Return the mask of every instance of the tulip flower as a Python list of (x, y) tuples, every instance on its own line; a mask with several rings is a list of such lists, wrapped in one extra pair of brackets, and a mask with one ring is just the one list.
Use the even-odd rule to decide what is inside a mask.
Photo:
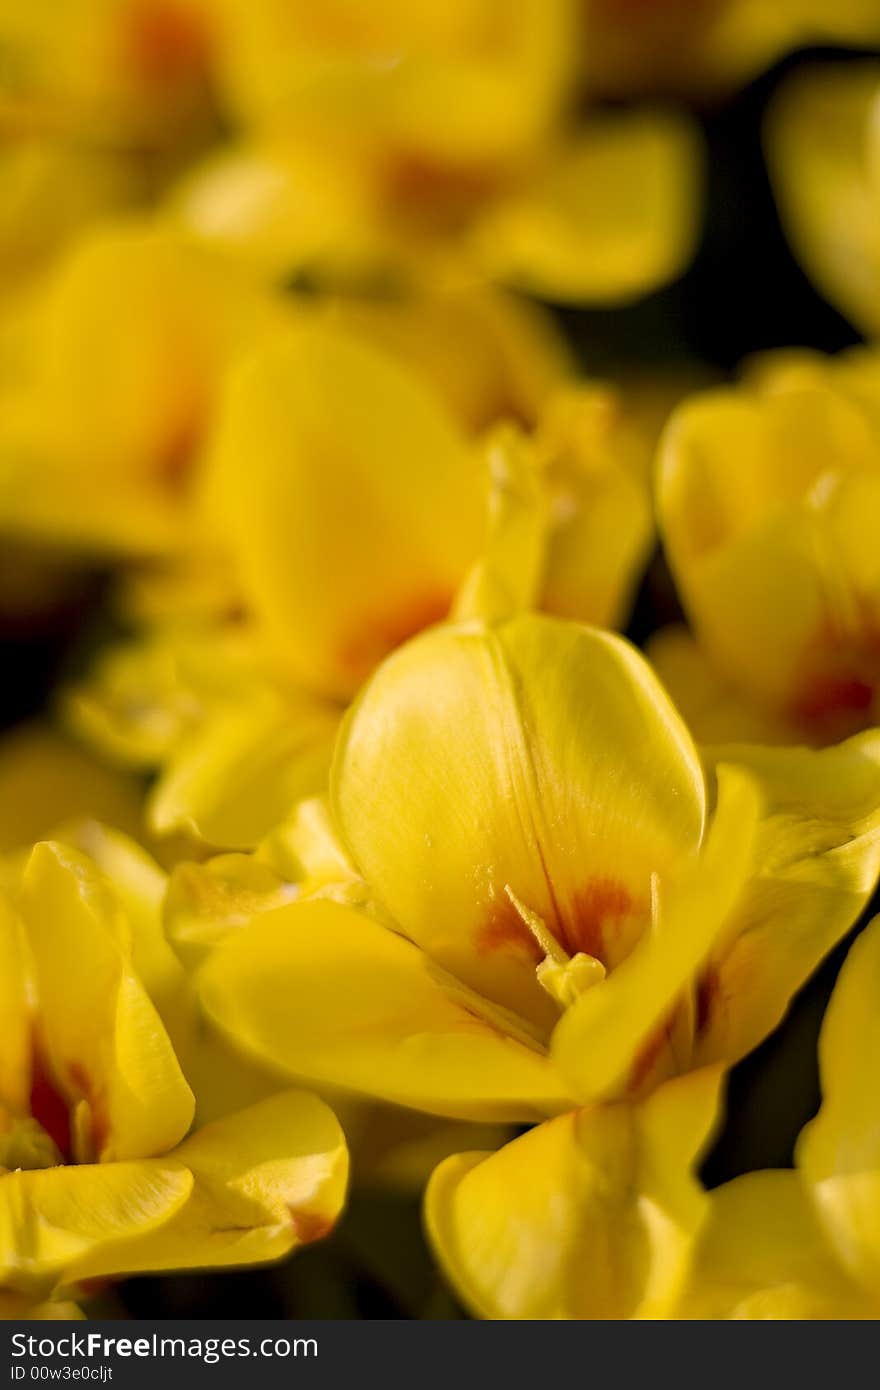
[(322, 791), (336, 730), (345, 706), (381, 659), (413, 633), (463, 611), (486, 613), (534, 606), (611, 623), (624, 615), (651, 537), (651, 520), (641, 473), (642, 441), (608, 393), (596, 387), (569, 388), (552, 395), (531, 437), (502, 432), (476, 445), (419, 376), (330, 321), (275, 337), (245, 363), (227, 391), (204, 466), (203, 514), (217, 518), (216, 532), (237, 562), (243, 620), (159, 627), (141, 641), (102, 659), (93, 684), (76, 693), (67, 708), (77, 727), (113, 756), (165, 767), (151, 800), (151, 823), (160, 834), (186, 829), (218, 847), (253, 848), (299, 800)]
[(852, 946), (827, 1009), (820, 1038), (822, 1108), (799, 1136), (795, 1169), (751, 1172), (711, 1192), (710, 1216), (704, 1230), (692, 1278), (677, 1316), (688, 1318), (785, 1320), (880, 1319), (880, 1114), (875, 1072), (880, 1051), (880, 919), (874, 919)]
[(4, 1021), (0, 1079), (0, 1308), (75, 1297), (79, 1286), (136, 1272), (247, 1264), (276, 1259), (332, 1227), (344, 1198), (347, 1159), (343, 1136), (331, 1111), (314, 1096), (298, 1091), (280, 1093), (209, 1123), (193, 1122), (199, 1108), (172, 1042), (179, 969), (148, 908), (154, 888), (148, 865), (118, 841), (104, 837), (95, 842), (108, 874), (90, 856), (62, 841), (39, 843), (28, 857), (20, 882), (0, 906), (0, 991)]
[(606, 114), (579, 124), (574, 118), (575, 7), (570, 0), (525, 0), (513, 8), (490, 0), (451, 0), (413, 8), (396, 2), (373, 8), (366, 22), (362, 6), (347, 0), (323, 18), (311, 4), (224, 2), (217, 84), (244, 134), (186, 177), (170, 198), (169, 213), (195, 234), (233, 249), (270, 276), (304, 273), (342, 284), (386, 275), (423, 284), (489, 278), (564, 300), (611, 302), (632, 299), (677, 274), (691, 254), (698, 220), (699, 155), (695, 133), (683, 118), (660, 112)]
[(706, 1206), (691, 1171), (714, 1121), (720, 1072), (776, 1026), (796, 988), (861, 911), (880, 870), (880, 742), (869, 733), (828, 751), (729, 748), (703, 768), (688, 732), (643, 659), (621, 638), (572, 622), (531, 614), (490, 626), (474, 621), (425, 633), (386, 659), (356, 701), (341, 732), (331, 780), (331, 811), (340, 844), (335, 870), (321, 834), (314, 833), (316, 890), (230, 933), (207, 953), (196, 979), (206, 1013), (240, 1048), (289, 1075), (442, 1116), (538, 1124), (496, 1154), (461, 1154), (438, 1168), (428, 1194), (428, 1229), (455, 1287), (479, 1314), (502, 1317), (666, 1316), (677, 1300)]
[(785, 83), (769, 110), (765, 139), (769, 167), (783, 224), (794, 251), (818, 290), (866, 335), (875, 337), (880, 330), (880, 240), (876, 212), (880, 191), (880, 116), (880, 63), (869, 62), (808, 68)]
[(189, 505), (195, 466), (225, 374), (238, 354), (251, 347), (282, 315), (278, 303), (216, 257), (185, 245), (141, 222), (105, 227), (76, 245), (40, 286), (16, 332), (1, 383), (4, 413), (0, 450), (0, 523), (6, 531), (60, 541), (77, 548), (154, 554), (181, 547), (191, 538), (193, 515)]
[(693, 635), (674, 630), (654, 639), (650, 655), (699, 738), (709, 741), (744, 739), (827, 744), (878, 722), (880, 580), (873, 537), (880, 510), (880, 370), (875, 353), (864, 351), (829, 360), (807, 354), (772, 357), (738, 388), (704, 394), (683, 405), (671, 419), (660, 454), (658, 492), (659, 527)]

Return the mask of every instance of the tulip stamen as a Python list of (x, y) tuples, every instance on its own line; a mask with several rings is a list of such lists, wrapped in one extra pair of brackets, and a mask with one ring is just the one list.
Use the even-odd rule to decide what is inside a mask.
[(536, 978), (543, 989), (564, 1009), (568, 1008), (580, 995), (603, 980), (606, 973), (603, 963), (594, 956), (584, 952), (570, 956), (547, 926), (542, 918), (520, 901), (510, 886), (506, 884), (505, 893), (520, 918), (544, 953), (544, 958), (536, 967)]

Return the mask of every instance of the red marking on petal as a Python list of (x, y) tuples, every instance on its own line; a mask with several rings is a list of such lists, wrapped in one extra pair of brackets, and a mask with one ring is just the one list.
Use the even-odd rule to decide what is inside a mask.
[(323, 1214), (297, 1209), (291, 1205), (289, 1209), (292, 1229), (297, 1240), (304, 1244), (308, 1244), (326, 1237), (333, 1228), (334, 1221)]
[(87, 1100), (91, 1119), (90, 1143), (92, 1152), (90, 1158), (98, 1160), (109, 1139), (110, 1129), (109, 1118), (103, 1098), (98, 1094), (85, 1068), (80, 1063), (73, 1063), (67, 1068), (71, 1084), (79, 1099)]
[(793, 711), (796, 721), (817, 737), (833, 737), (836, 728), (853, 726), (851, 731), (855, 732), (862, 724), (872, 707), (874, 699), (874, 686), (867, 681), (857, 677), (835, 676), (817, 676), (812, 679), (807, 688), (795, 703)]
[(52, 1077), (41, 1048), (35, 1046), (33, 1050), (29, 1107), (31, 1115), (42, 1127), (54, 1142), (65, 1162), (70, 1162), (72, 1155), (72, 1146), (69, 1104)]
[(478, 208), (498, 190), (501, 171), (493, 167), (447, 164), (416, 152), (398, 152), (388, 163), (385, 180), (385, 192), (390, 216), (396, 222), (405, 221), (423, 232), (451, 232), (463, 228)]
[(626, 1086), (627, 1092), (638, 1092), (652, 1075), (670, 1040), (672, 1025), (672, 1017), (662, 1023), (647, 1039), (637, 1053), (631, 1067)]
[(695, 1006), (696, 1012), (696, 1030), (698, 1034), (704, 1033), (708, 1026), (716, 1006), (720, 998), (721, 980), (717, 969), (710, 967), (705, 972), (697, 985)]
[(202, 441), (203, 423), (198, 411), (186, 416), (170, 431), (157, 460), (156, 473), (157, 479), (162, 488), (174, 496), (185, 492), (191, 476), (193, 463)]
[(162, 86), (201, 74), (207, 70), (210, 53), (210, 37), (204, 22), (186, 5), (175, 4), (172, 0), (141, 0), (131, 10), (124, 42), (124, 51), (128, 67), (141, 80), (152, 85)]
[(426, 628), (440, 622), (448, 616), (452, 600), (449, 592), (429, 591), (403, 601), (395, 608), (380, 614), (376, 613), (363, 617), (341, 646), (339, 653), (340, 661), (358, 682), (364, 680), (386, 655), (397, 647)]
[(492, 903), (483, 924), (478, 931), (476, 941), (477, 952), (482, 956), (502, 950), (514, 950), (525, 955), (536, 964), (543, 959), (543, 953), (513, 904), (505, 897)]
[(584, 952), (608, 964), (607, 958), (610, 930), (641, 910), (628, 889), (616, 879), (608, 876), (599, 876), (588, 881), (584, 888), (576, 895), (572, 912), (565, 929), (565, 945), (570, 953)]

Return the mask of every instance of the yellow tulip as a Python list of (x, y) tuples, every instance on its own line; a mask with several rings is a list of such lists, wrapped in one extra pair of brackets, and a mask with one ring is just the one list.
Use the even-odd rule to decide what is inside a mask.
[(125, 840), (93, 828), (80, 833), (95, 857), (60, 841), (37, 844), (16, 887), (0, 904), (0, 992), (4, 1022), (0, 1064), (0, 1307), (73, 1297), (82, 1283), (144, 1271), (246, 1264), (278, 1258), (332, 1227), (344, 1198), (347, 1162), (344, 1139), (332, 1113), (315, 1097), (299, 1090), (279, 1093), (193, 1128), (198, 1102), (185, 1076), (172, 1036), (182, 1025), (180, 968), (162, 937), (155, 906), (161, 874)]
[(873, 62), (809, 68), (784, 84), (768, 115), (765, 144), (779, 210), (792, 247), (819, 291), (864, 333), (875, 337), (880, 331), (880, 230), (877, 225), (880, 195), (880, 64)]
[(446, 1117), (541, 1124), (497, 1154), (461, 1155), (439, 1169), (429, 1192), (428, 1227), (457, 1289), (478, 1312), (505, 1317), (664, 1315), (676, 1300), (705, 1207), (691, 1170), (713, 1121), (721, 1067), (745, 1053), (777, 1024), (792, 994), (865, 904), (880, 871), (880, 740), (868, 734), (827, 752), (732, 749), (703, 769), (690, 736), (642, 658), (619, 637), (557, 618), (524, 616), (490, 627), (475, 621), (424, 633), (385, 661), (354, 704), (339, 740), (331, 784), (332, 817), (341, 843), (334, 863), (320, 818), (298, 826), (288, 846), (309, 861), (313, 891), (211, 944), (196, 977), (206, 1012), (244, 1051), (292, 1076)]
[(7, 529), (77, 547), (159, 552), (191, 542), (194, 522), (190, 501), (196, 464), (225, 374), (238, 354), (252, 346), (283, 314), (278, 302), (219, 259), (184, 244), (141, 222), (105, 227), (78, 243), (34, 293), (19, 361), (3, 365), (4, 422), (0, 442), (0, 523)]
[[(571, 385), (550, 395), (529, 437), (506, 431), (475, 441), (422, 376), (348, 330), (333, 311), (255, 351), (228, 385), (203, 468), (202, 516), (215, 518), (217, 539), (237, 563), (241, 616), (158, 622), (142, 638), (101, 658), (92, 681), (66, 702), (75, 726), (114, 759), (164, 768), (151, 799), (151, 826), (162, 834), (185, 829), (218, 847), (253, 848), (300, 800), (322, 791), (336, 729), (345, 705), (381, 659), (412, 634), (455, 613), (494, 614), (535, 606), (604, 623), (623, 619), (653, 534), (642, 465), (645, 443), (610, 393), (597, 387)], [(410, 334), (414, 320), (396, 318), (385, 322)]]
[(169, 199), (169, 214), (197, 235), (232, 248), (270, 276), (304, 273), (342, 282), (388, 275), (423, 284), (487, 278), (516, 284), (555, 299), (605, 302), (632, 299), (679, 273), (692, 251), (698, 219), (699, 156), (695, 132), (683, 118), (655, 112), (607, 115), (579, 123), (574, 118), (575, 5), (569, 0), (525, 0), (513, 7), (496, 0), (433, 0), (416, 8), (395, 0), (372, 6), (368, 17), (354, 0), (337, 0), (325, 13), (308, 3), (223, 1), (217, 81), (245, 133), (186, 177)]
[(696, 397), (673, 415), (660, 453), (658, 493), (659, 527), (693, 634), (662, 632), (648, 651), (699, 739), (716, 742), (741, 739), (825, 744), (877, 723), (880, 673), (880, 579), (873, 536), (880, 513), (880, 362), (873, 352), (861, 351), (830, 360), (808, 354), (783, 355), (759, 365), (741, 386)]
[(880, 919), (874, 919), (852, 946), (829, 1004), (819, 1041), (823, 1101), (817, 1117), (804, 1128), (797, 1145), (795, 1170), (751, 1172), (710, 1193), (710, 1216), (703, 1233), (692, 1275), (678, 1315), (686, 1318), (787, 1320), (880, 1319), (880, 1153), (876, 1075), (880, 1046)]

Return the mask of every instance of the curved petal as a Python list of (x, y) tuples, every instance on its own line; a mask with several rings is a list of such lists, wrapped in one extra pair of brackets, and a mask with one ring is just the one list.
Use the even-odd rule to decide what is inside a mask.
[(695, 129), (682, 119), (656, 113), (620, 113), (593, 118), (580, 135), (545, 158), (525, 188), (496, 202), (478, 222), (474, 238), (475, 259), (489, 274), (544, 297), (565, 302), (623, 303), (646, 293), (682, 272), (694, 248), (699, 224), (701, 153)]
[[(109, 884), (81, 854), (57, 842), (38, 845), (33, 851), (23, 880), (22, 907), (40, 1011), (40, 1039), (53, 1084), (67, 1101), (72, 1123), (71, 1141), (103, 1160), (137, 1158), (165, 1152), (183, 1137), (192, 1122), (194, 1101), (158, 1014), (133, 969), (127, 926)], [(86, 1133), (76, 1133), (82, 1123)]]
[(4, 427), (3, 454), (11, 471), (0, 490), (0, 509), (29, 527), (90, 547), (160, 549), (184, 543), (183, 515), (199, 451), (222, 380), (232, 360), (282, 316), (281, 308), (237, 268), (154, 225), (134, 222), (103, 227), (82, 239), (52, 274), (36, 306), (38, 349), (32, 377), (22, 392), (23, 418)]
[(347, 1193), (348, 1156), (343, 1133), (330, 1108), (307, 1092), (290, 1091), (267, 1098), (254, 1106), (200, 1128), (167, 1157), (189, 1179), (188, 1198), (162, 1226), (81, 1259), (76, 1270), (79, 1278), (90, 1278), (147, 1271), (249, 1264), (278, 1258), (330, 1232), (340, 1213)]
[(667, 1317), (675, 1305), (707, 1203), (691, 1171), (716, 1114), (719, 1073), (711, 1070), (670, 1081), (644, 1103), (604, 1105), (570, 1113), (536, 1127), (495, 1154), (462, 1154), (447, 1160), (434, 1172), (426, 1196), (426, 1220), (430, 1240), (454, 1289), (479, 1316), (506, 1319), (615, 1319)]
[(709, 660), (704, 650), (683, 625), (676, 624), (662, 628), (648, 639), (645, 650), (648, 659), (698, 743), (719, 744), (730, 742), (773, 744), (789, 742), (792, 732), (789, 723), (753, 701), (723, 678)]
[(73, 1285), (89, 1261), (99, 1257), (112, 1265), (112, 1248), (136, 1237), (142, 1238), (171, 1219), (185, 1204), (194, 1184), (191, 1174), (177, 1163), (154, 1161), (72, 1166), (4, 1173), (0, 1182), (0, 1279), (5, 1287), (46, 1294), (56, 1287)]
[(508, 418), (529, 427), (535, 426), (553, 390), (574, 373), (569, 350), (549, 310), (513, 294), (485, 285), (441, 292), (430, 286), (402, 298), (378, 300), (349, 296), (332, 299), (327, 307), (330, 322), (393, 354), (398, 360), (416, 369), (433, 386), (466, 430), (476, 433)]
[(820, 1040), (820, 1061), (823, 1101), (818, 1115), (802, 1133), (796, 1157), (823, 1225), (840, 1259), (856, 1280), (880, 1303), (880, 1104), (876, 1085), (880, 1060), (880, 918), (875, 918), (851, 947), (826, 1012)]
[(572, 954), (583, 950), (612, 965), (625, 955), (650, 918), (651, 875), (671, 868), (697, 851), (704, 815), (703, 779), (690, 738), (641, 656), (622, 640), (597, 630), (544, 617), (522, 616), (493, 630), (476, 625), (437, 630), (409, 644), (385, 663), (352, 709), (340, 737), (331, 784), (334, 816), (351, 855), (378, 900), (430, 955), (479, 992), (548, 1025), (556, 1016), (535, 979), (535, 965), (542, 955), (505, 893), (508, 886)]
[(247, 590), (279, 656), (306, 688), (345, 699), (390, 649), (423, 627), (445, 616), (462, 576), (479, 551), (484, 528), (485, 485), (461, 434), (424, 383), (389, 357), (344, 334), (317, 324), (254, 355), (230, 392), (217, 430), (209, 488), (238, 555)]
[(757, 782), (764, 802), (752, 878), (704, 972), (698, 998), (696, 1055), (703, 1060), (733, 1062), (757, 1045), (781, 1020), (795, 992), (863, 910), (880, 876), (880, 735), (875, 731), (856, 736), (837, 747), (820, 751), (730, 746), (705, 752), (708, 767), (720, 762), (744, 768)]
[(324, 789), (340, 715), (334, 706), (305, 697), (285, 699), (268, 689), (255, 692), (242, 707), (222, 706), (183, 739), (165, 767), (150, 796), (147, 815), (156, 834), (186, 833), (217, 847), (252, 849), (289, 814), (298, 801)]
[(310, 900), (267, 914), (214, 952), (197, 977), (207, 1015), (239, 1046), (284, 1073), (323, 1086), (335, 1086), (452, 1118), (527, 1120), (560, 1108), (567, 1098), (545, 1055), (518, 1026), (431, 964), (419, 949), (360, 912), (333, 902)]
[(23, 849), (58, 829), (64, 823), (85, 816), (95, 817), (135, 835), (141, 827), (142, 788), (135, 779), (105, 767), (78, 746), (49, 728), (36, 723), (20, 726), (0, 739), (0, 852)]
[[(658, 885), (658, 906), (650, 929), (623, 963), (577, 999), (567, 1010), (553, 1032), (551, 1055), (579, 1099), (587, 1102), (616, 1092), (626, 1086), (639, 1087), (645, 1047), (652, 1056), (654, 1036), (689, 987), (740, 898), (752, 868), (759, 811), (756, 784), (733, 767), (719, 768), (718, 804), (705, 847), (696, 865), (678, 882)], [(659, 1037), (661, 1047), (669, 1042), (662, 1030)]]
[(211, 711), (231, 705), (241, 706), (252, 698), (260, 673), (253, 635), (248, 629), (218, 625), (179, 625), (165, 622), (130, 641), (116, 645), (101, 653), (85, 682), (62, 694), (62, 711), (75, 732), (107, 759), (119, 765), (147, 769), (163, 764)]
[[(878, 504), (868, 482), (876, 473), (876, 440), (869, 416), (856, 399), (821, 382), (790, 379), (760, 396), (726, 391), (710, 393), (680, 408), (669, 425), (661, 452), (659, 490), (660, 529), (695, 632), (717, 669), (733, 686), (799, 726), (801, 737), (825, 743), (854, 730), (837, 724), (849, 717), (868, 724), (870, 699), (862, 667), (871, 662), (871, 635), (862, 610), (873, 602), (870, 588), (861, 601), (856, 582), (876, 574), (867, 533)], [(860, 498), (855, 506), (845, 505), (849, 496)]]
[(157, 1010), (175, 1048), (193, 1024), (193, 1005), (190, 986), (180, 961), (166, 938), (163, 921), (163, 905), (168, 885), (168, 876), (140, 846), (128, 837), (93, 820), (88, 820), (63, 828), (63, 843), (82, 853), (110, 881), (114, 893), (123, 910), (130, 933), (131, 954), (134, 971)]
[(814, 1320), (876, 1317), (857, 1287), (850, 1283), (832, 1255), (798, 1174), (789, 1170), (749, 1173), (709, 1193), (709, 1214), (702, 1233), (689, 1284), (676, 1315), (683, 1319)]
[(632, 424), (617, 398), (605, 389), (583, 386), (556, 392), (540, 421), (535, 446), (544, 470), (551, 517), (540, 605), (547, 613), (614, 627), (625, 617), (631, 603), (633, 588), (653, 542), (654, 530), (649, 490), (641, 476), (643, 455), (651, 445)]
[(874, 61), (802, 70), (785, 84), (770, 109), (764, 137), (767, 157), (782, 220), (795, 252), (821, 292), (870, 337), (880, 331), (880, 239), (877, 228), (878, 169), (876, 156), (877, 100), (880, 89), (880, 64)]
[(298, 886), (282, 879), (276, 871), (253, 856), (242, 854), (227, 854), (212, 858), (205, 863), (186, 861), (177, 865), (171, 873), (163, 907), (164, 927), (170, 942), (188, 966), (197, 964), (230, 933), (249, 925), (260, 912), (271, 911), (292, 901), (298, 894)]
[(31, 1031), (26, 964), (20, 936), (20, 926), (11, 904), (0, 894), (0, 1018), (4, 1019), (0, 1038), (0, 1132), (2, 1132), (2, 1112), (5, 1108), (19, 1115), (26, 1114), (31, 1070)]

